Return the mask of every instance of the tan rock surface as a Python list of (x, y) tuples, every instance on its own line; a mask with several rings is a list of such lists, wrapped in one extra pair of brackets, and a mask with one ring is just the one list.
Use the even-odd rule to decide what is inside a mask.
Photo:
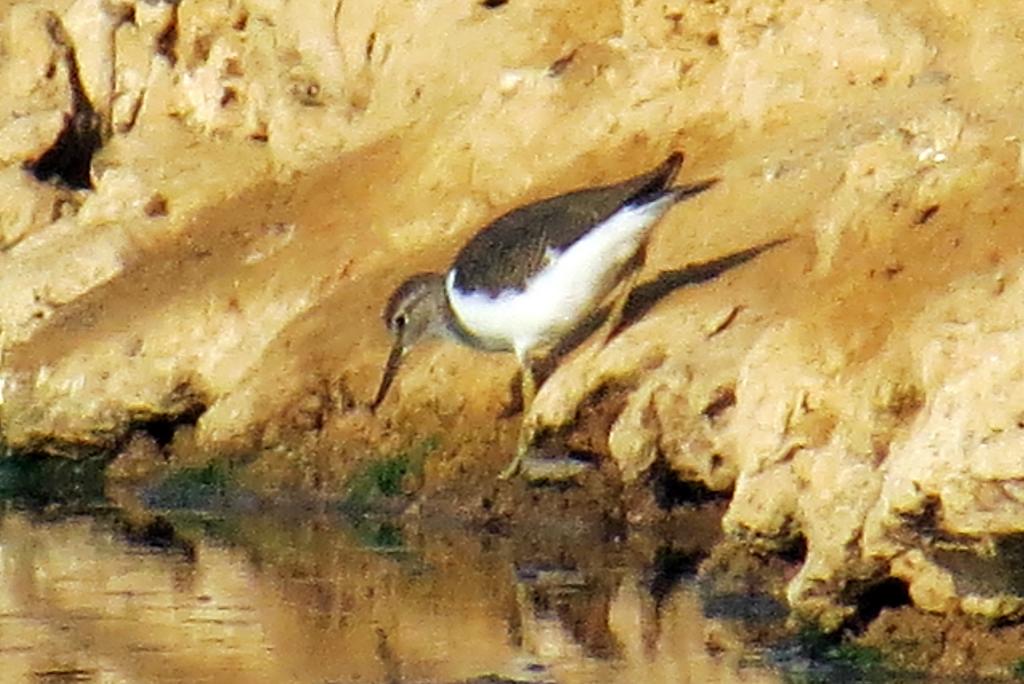
[[(392, 287), (415, 270), (442, 268), (471, 231), (514, 205), (585, 184), (615, 180), (649, 166), (672, 148), (687, 151), (686, 178), (720, 175), (719, 187), (671, 213), (655, 233), (643, 279), (789, 235), (795, 239), (704, 285), (671, 292), (606, 347), (590, 340), (562, 361), (524, 420), (571, 445), (584, 411), (603, 413), (606, 431), (583, 440), (628, 481), (640, 481), (660, 458), (681, 478), (733, 494), (726, 531), (769, 549), (805, 538), (808, 557), (787, 591), (794, 607), (830, 626), (849, 616), (856, 589), (892, 574), (907, 582), (911, 597), (925, 610), (1016, 616), (1021, 602), (1010, 591), (969, 585), (932, 552), (942, 544), (991, 551), (1024, 528), (1021, 338), (1024, 334), (1021, 178), (1020, 10), (1011, 5), (860, 2), (605, 3), (409, 4), (292, 2), (0, 3), (0, 86), (6, 96), (0, 112), (0, 327), (3, 344), (0, 419), (9, 446), (69, 453), (124, 444), (133, 428), (152, 419), (199, 414), (194, 445), (208, 453), (263, 452), (263, 462), (343, 473), (350, 458), (438, 434), (442, 445), (427, 474), (438, 483), (495, 471), (507, 457), (519, 419), (498, 419), (515, 362), (441, 344), (412, 354), (378, 417), (366, 411), (388, 344), (377, 314)], [(71, 41), (84, 90), (104, 122), (104, 145), (92, 161), (93, 189), (71, 190), (36, 180), (26, 168), (55, 142), (73, 109), (71, 78), (46, 25), (58, 17)]]

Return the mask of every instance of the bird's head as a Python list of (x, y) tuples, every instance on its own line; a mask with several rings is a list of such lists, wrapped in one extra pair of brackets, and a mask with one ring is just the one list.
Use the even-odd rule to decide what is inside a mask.
[(374, 411), (384, 399), (407, 351), (421, 340), (445, 336), (447, 328), (448, 309), (443, 276), (436, 273), (420, 273), (409, 278), (393, 291), (384, 310), (383, 319), (394, 339), (391, 351), (387, 360), (380, 386), (371, 407)]

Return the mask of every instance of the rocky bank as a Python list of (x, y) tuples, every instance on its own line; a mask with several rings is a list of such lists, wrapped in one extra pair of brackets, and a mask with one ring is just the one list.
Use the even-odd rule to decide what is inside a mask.
[[(1024, 588), (1010, 571), (1024, 526), (1024, 209), (1021, 8), (940, 0), (903, 3), (769, 0), (595, 3), (493, 1), (449, 3), (43, 0), (0, 5), (0, 341), (0, 420), (9, 448), (69, 456), (123, 449), (122, 471), (158, 462), (245, 454), (256, 476), (281, 488), (331, 489), (366, 455), (437, 438), (422, 479), (407, 483), (421, 498), (460, 496), (492, 478), (510, 454), (520, 417), (502, 417), (515, 361), (442, 344), (413, 353), (377, 416), (367, 411), (389, 344), (378, 314), (392, 287), (416, 270), (442, 268), (472, 231), (517, 204), (592, 183), (612, 182), (649, 167), (674, 148), (686, 151), (683, 179), (720, 176), (717, 188), (673, 211), (655, 232), (642, 282), (774, 240), (792, 239), (700, 285), (668, 289), (607, 346), (591, 339), (563, 358), (525, 419), (547, 443), (591, 454), (614, 481), (642, 488), (655, 470), (730, 496), (725, 533), (758, 550), (807, 549), (785, 595), (798, 614), (831, 628), (850, 618), (860, 594), (894, 577), (921, 611), (1013, 621), (1024, 615)], [(653, 512), (626, 510), (636, 523)]]

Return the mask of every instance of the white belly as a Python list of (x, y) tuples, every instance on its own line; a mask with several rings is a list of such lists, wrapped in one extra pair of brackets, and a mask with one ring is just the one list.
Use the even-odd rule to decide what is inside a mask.
[(525, 290), (506, 290), (493, 297), (485, 293), (465, 293), (454, 289), (456, 269), (449, 271), (446, 281), (447, 294), (451, 308), (462, 326), (479, 339), (485, 347), (497, 350), (513, 350), (521, 360), (533, 349), (550, 346), (558, 342), (595, 309), (616, 284), (616, 277), (645, 241), (649, 230), (674, 203), (674, 197), (667, 196), (649, 204), (624, 207), (561, 253), (553, 252), (546, 267), (526, 282)]

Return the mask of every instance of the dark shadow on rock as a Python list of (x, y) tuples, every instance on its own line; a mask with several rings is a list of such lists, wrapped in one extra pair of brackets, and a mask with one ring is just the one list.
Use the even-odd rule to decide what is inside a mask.
[(637, 286), (630, 293), (623, 311), (622, 319), (612, 334), (613, 337), (639, 320), (662, 299), (676, 290), (686, 286), (700, 284), (714, 279), (726, 272), (752, 260), (768, 250), (790, 241), (793, 238), (787, 237), (765, 243), (706, 262), (688, 265), (680, 269), (664, 271), (652, 280)]
[(731, 492), (717, 492), (708, 488), (699, 482), (683, 479), (669, 464), (663, 455), (659, 455), (652, 464), (646, 475), (646, 481), (651, 489), (656, 505), (663, 511), (668, 511), (679, 506), (692, 505), (698, 505), (729, 498)]
[(884, 609), (912, 605), (912, 600), (909, 593), (909, 584), (904, 580), (893, 577), (889, 577), (882, 580), (855, 589), (858, 593), (856, 600), (856, 611), (848, 623), (848, 627), (855, 633), (862, 633), (870, 623), (876, 619)]
[(194, 390), (188, 382), (182, 382), (165, 397), (166, 412), (134, 416), (119, 437), (119, 444), (113, 448), (119, 450), (125, 448), (134, 433), (139, 432), (149, 435), (160, 449), (166, 447), (172, 443), (175, 434), (180, 427), (195, 426), (206, 411), (210, 401), (204, 397), (201, 392)]

